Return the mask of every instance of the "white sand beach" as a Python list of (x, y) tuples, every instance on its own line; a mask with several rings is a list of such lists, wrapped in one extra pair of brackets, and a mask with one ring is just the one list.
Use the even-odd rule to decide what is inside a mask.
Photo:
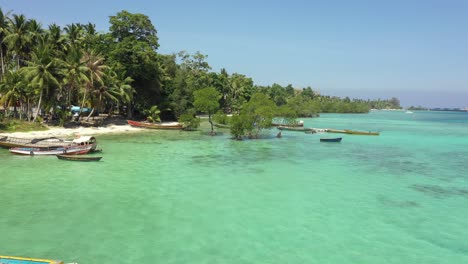
[(30, 138), (53, 137), (66, 138), (79, 136), (86, 135), (91, 136), (95, 136), (100, 134), (121, 133), (131, 133), (143, 131), (149, 131), (143, 128), (132, 127), (129, 125), (116, 125), (112, 124), (107, 126), (97, 127), (79, 127), (73, 128), (53, 127), (49, 127), (49, 130), (39, 131), (23, 132), (1, 133), (0, 132), (0, 136), (8, 136), (22, 138)]

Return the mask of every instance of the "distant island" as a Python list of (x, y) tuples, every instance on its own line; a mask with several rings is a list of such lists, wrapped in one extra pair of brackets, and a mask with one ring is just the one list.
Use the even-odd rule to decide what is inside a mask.
[(430, 108), (419, 106), (412, 106), (406, 109), (410, 110), (413, 111), (413, 110), (420, 111), (444, 111), (461, 112), (468, 112), (468, 107), (466, 108)]

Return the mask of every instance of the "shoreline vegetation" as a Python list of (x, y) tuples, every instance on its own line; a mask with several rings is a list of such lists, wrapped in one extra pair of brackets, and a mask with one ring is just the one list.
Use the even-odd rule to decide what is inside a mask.
[(0, 8), (0, 130), (11, 130), (16, 127), (14, 121), (38, 124), (46, 123), (54, 126), (65, 127), (77, 124), (102, 127), (93, 117), (103, 115), (124, 117), (129, 120), (145, 120), (149, 122), (178, 121), (188, 130), (195, 130), (200, 125), (199, 114), (206, 114), (211, 128), (211, 135), (215, 135), (214, 124), (229, 125), (233, 138), (257, 138), (262, 129), (269, 128), (274, 117), (282, 117), (284, 125), (293, 124), (297, 118), (317, 116), (321, 113), (367, 113), (372, 109), (401, 108), (398, 98), (371, 100), (344, 98), (322, 94), (310, 87), (295, 87), (290, 84), (285, 86), (275, 83), (268, 85), (255, 84), (253, 79), (241, 73), (230, 73), (224, 68), (219, 71), (213, 71), (207, 60), (208, 56), (198, 52), (191, 54), (184, 51), (174, 54), (162, 54), (158, 52), (159, 41), (156, 28), (145, 14), (134, 14), (124, 10), (109, 18), (109, 32), (97, 32), (94, 24), (71, 23), (62, 28), (55, 24), (44, 26), (37, 20), (26, 18), (23, 14), (4, 13)]

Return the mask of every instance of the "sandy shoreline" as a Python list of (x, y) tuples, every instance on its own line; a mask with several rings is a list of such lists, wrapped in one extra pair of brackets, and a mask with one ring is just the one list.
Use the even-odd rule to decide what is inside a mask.
[(101, 134), (134, 133), (132, 132), (148, 131), (147, 129), (141, 128), (133, 127), (129, 125), (109, 125), (104, 127), (79, 127), (73, 128), (53, 127), (49, 127), (49, 130), (39, 131), (23, 132), (1, 133), (0, 132), (0, 136), (8, 136), (22, 138), (33, 138), (52, 137), (67, 138), (74, 137), (78, 135), (82, 135), (95, 136)]

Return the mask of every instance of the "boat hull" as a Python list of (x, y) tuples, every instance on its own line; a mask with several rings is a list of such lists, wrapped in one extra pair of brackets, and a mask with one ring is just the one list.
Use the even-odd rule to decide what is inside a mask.
[(341, 142), (342, 138), (322, 138), (321, 137), (320, 142)]
[(91, 157), (81, 156), (69, 155), (65, 155), (61, 154), (63, 155), (56, 155), (58, 159), (62, 160), (75, 161), (88, 162), (95, 161), (99, 161), (103, 158), (101, 157)]
[(154, 129), (158, 129), (175, 130), (179, 130), (184, 128), (183, 125), (179, 124), (170, 125), (158, 124), (142, 122), (133, 121), (131, 120), (127, 120), (128, 124), (135, 127), (145, 128)]
[(283, 126), (279, 126), (278, 129), (282, 131), (288, 131), (305, 132), (315, 132), (315, 130), (311, 128), (297, 127)]
[(63, 262), (62, 261), (52, 260), (42, 259), (30, 258), (20, 257), (4, 256), (0, 256), (0, 263), (9, 264), (33, 264), (31, 263), (38, 264), (63, 264)]
[(77, 147), (71, 147), (61, 148), (63, 147), (55, 148), (45, 148), (47, 149), (41, 148), (20, 148), (22, 147), (15, 148), (11, 148), (9, 151), (14, 154), (23, 155), (56, 155), (60, 154), (69, 155), (75, 155), (86, 154), (90, 152), (92, 147), (93, 146), (79, 146)]

